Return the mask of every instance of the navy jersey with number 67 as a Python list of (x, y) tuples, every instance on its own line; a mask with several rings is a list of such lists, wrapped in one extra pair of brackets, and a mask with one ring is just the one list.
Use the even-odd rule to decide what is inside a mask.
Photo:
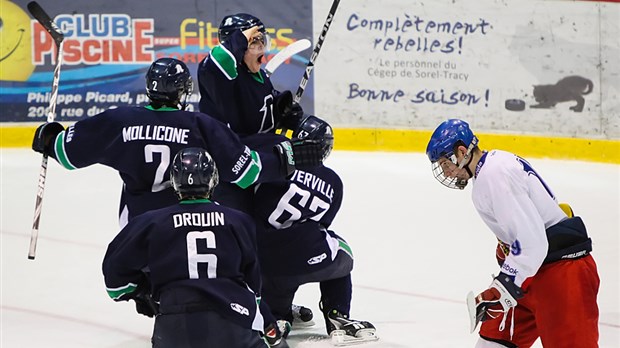
[(198, 147), (206, 149), (216, 162), (222, 181), (234, 183), (243, 188), (257, 182), (270, 181), (281, 178), (279, 159), (271, 150), (259, 153), (251, 150), (241, 142), (237, 135), (222, 123), (203, 113), (183, 111), (167, 107), (156, 109), (148, 107), (121, 107), (109, 110), (90, 118), (79, 121), (59, 134), (55, 140), (53, 157), (67, 169), (81, 168), (98, 163), (111, 167), (118, 171), (124, 183), (121, 205), (121, 223), (147, 211), (176, 203), (177, 199), (170, 185), (169, 176), (170, 165), (173, 157), (179, 150), (189, 147)]
[[(258, 230), (259, 255), (263, 274), (280, 275), (305, 274), (326, 267), (336, 256), (342, 244), (327, 229), (331, 224), (341, 206), (343, 197), (343, 184), (341, 178), (330, 168), (322, 166), (307, 171), (297, 170), (290, 179), (261, 184), (256, 190), (255, 200), (260, 203), (255, 206), (255, 217), (262, 226)], [(329, 260), (324, 259), (331, 255)]]
[[(256, 253), (256, 227), (251, 217), (239, 211), (204, 200), (182, 201), (174, 205), (142, 214), (129, 222), (109, 245), (103, 263), (106, 288), (110, 297), (117, 301), (130, 300), (138, 288), (146, 286), (142, 269), (148, 267), (150, 271), (151, 292), (155, 300), (159, 300), (162, 313), (179, 305), (195, 306), (200, 305), (221, 315), (243, 327), (262, 331), (263, 320), (258, 308), (257, 300), (260, 296), (260, 276)], [(193, 294), (191, 298), (177, 294)]]

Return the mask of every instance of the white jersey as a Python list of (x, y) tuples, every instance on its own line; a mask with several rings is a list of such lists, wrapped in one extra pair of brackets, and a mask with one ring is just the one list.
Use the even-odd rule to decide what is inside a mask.
[(521, 286), (526, 279), (535, 275), (547, 255), (548, 243), (545, 229), (567, 218), (559, 206), (553, 193), (543, 180), (535, 171), (527, 161), (509, 152), (494, 150), (483, 155), (476, 168), (472, 193), (473, 203), (483, 220), (493, 232), (499, 240), (512, 246), (511, 250), (502, 267), (502, 272), (515, 277), (515, 284)]

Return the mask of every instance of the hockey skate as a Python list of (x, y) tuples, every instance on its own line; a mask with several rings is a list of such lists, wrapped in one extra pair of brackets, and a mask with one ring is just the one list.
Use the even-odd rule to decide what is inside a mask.
[(291, 308), (293, 319), (292, 326), (295, 328), (303, 328), (310, 327), (315, 325), (315, 322), (311, 319), (313, 319), (313, 313), (311, 309), (306, 307), (293, 304)]
[(378, 340), (379, 339), (376, 335), (376, 329), (370, 322), (354, 320), (336, 310), (326, 311), (322, 309), (326, 324), (327, 331), (331, 338), (332, 344), (336, 346), (344, 346)]
[(268, 326), (265, 331), (264, 338), (269, 347), (282, 348), (290, 348), (286, 341), (286, 338), (291, 330), (291, 326), (289, 322), (284, 320), (279, 320), (275, 323), (273, 323)]

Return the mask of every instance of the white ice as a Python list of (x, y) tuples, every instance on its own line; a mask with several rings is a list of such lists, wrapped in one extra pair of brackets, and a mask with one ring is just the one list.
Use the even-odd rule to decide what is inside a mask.
[[(498, 272), (494, 257), (495, 239), (478, 217), (471, 203), (469, 188), (462, 192), (445, 188), (433, 179), (428, 162), (422, 153), (368, 153), (335, 151), (327, 163), (343, 176), (346, 199), (332, 229), (348, 240), (353, 249), (356, 263), (353, 275), (354, 290), (351, 314), (353, 318), (371, 321), (377, 328), (380, 341), (363, 345), (369, 347), (473, 347), (477, 334), (470, 334), (465, 299), (466, 292), (483, 290), (490, 282), (491, 274)], [(117, 210), (121, 181), (114, 171), (106, 167), (96, 166), (69, 172), (50, 160), (45, 191), (36, 260), (27, 259), (41, 156), (29, 150), (3, 148), (1, 152), (1, 291), (0, 344), (1, 348), (26, 347), (149, 347), (153, 320), (135, 313), (132, 303), (115, 303), (106, 295), (101, 270), (101, 261), (108, 243), (117, 233)], [(597, 262), (601, 281), (599, 296), (600, 322), (600, 347), (620, 348), (620, 242), (620, 166), (585, 162), (529, 159), (562, 201), (569, 202), (586, 223), (594, 243), (594, 256)], [(317, 317), (317, 325), (314, 329), (293, 331), (289, 340), (292, 347), (331, 347), (324, 330), (322, 319)], [(318, 314), (318, 284), (307, 284), (300, 289), (294, 302), (310, 307)]]

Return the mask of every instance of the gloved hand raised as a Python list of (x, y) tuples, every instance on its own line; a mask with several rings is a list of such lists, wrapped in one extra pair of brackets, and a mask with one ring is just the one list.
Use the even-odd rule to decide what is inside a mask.
[(54, 142), (57, 136), (60, 132), (64, 131), (64, 127), (60, 123), (56, 122), (50, 122), (42, 124), (38, 127), (33, 138), (32, 149), (37, 152), (55, 158), (55, 153), (53, 150)]
[(306, 170), (314, 168), (322, 164), (323, 155), (322, 150), (322, 145), (319, 140), (301, 139), (292, 139), (293, 148), (295, 163), (295, 168), (302, 170)]
[(304, 139), (305, 140), (293, 139), (290, 141), (286, 140), (274, 146), (274, 152), (279, 155), (280, 159), (282, 173), (287, 177), (293, 173), (296, 169), (307, 170), (314, 168), (322, 164), (322, 149), (320, 141)]
[(294, 102), (293, 101), (292, 91), (287, 90), (280, 93), (274, 97), (273, 106), (273, 112), (276, 128), (281, 129), (296, 129), (303, 118), (304, 112), (300, 105)]

